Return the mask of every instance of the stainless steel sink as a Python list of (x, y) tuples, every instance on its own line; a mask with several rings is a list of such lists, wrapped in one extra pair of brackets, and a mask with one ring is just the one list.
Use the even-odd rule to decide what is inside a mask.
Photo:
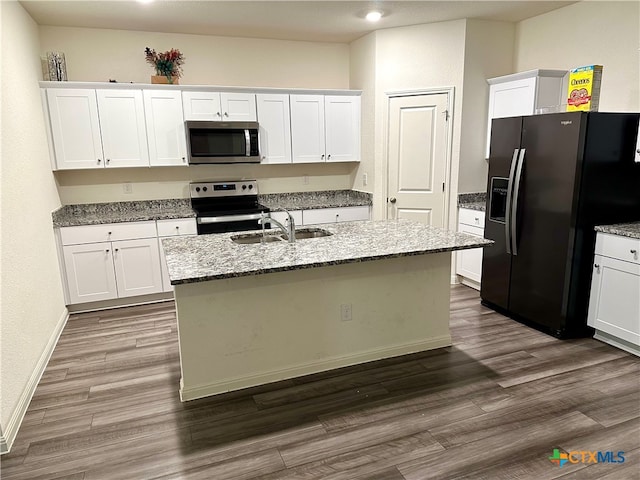
[(304, 228), (302, 229), (296, 230), (295, 235), (296, 240), (300, 239), (319, 238), (334, 235), (330, 232), (319, 228)]
[(249, 244), (266, 243), (279, 242), (283, 241), (282, 236), (270, 234), (264, 235), (261, 233), (257, 233), (255, 234), (243, 234), (231, 236), (231, 240), (236, 243), (241, 244)]
[[(248, 244), (269, 243), (287, 241), (285, 236), (278, 234), (269, 233), (265, 235), (261, 233), (252, 233), (250, 234), (239, 234), (231, 236), (232, 241), (238, 244)], [(295, 241), (312, 238), (319, 238), (333, 235), (332, 233), (326, 230), (318, 228), (303, 228), (295, 231)]]

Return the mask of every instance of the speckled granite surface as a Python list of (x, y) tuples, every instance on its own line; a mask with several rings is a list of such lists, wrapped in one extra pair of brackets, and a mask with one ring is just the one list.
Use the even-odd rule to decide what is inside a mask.
[(458, 207), (463, 208), (480, 211), (485, 211), (486, 207), (486, 192), (479, 192), (477, 193), (464, 193), (458, 195)]
[(86, 204), (66, 205), (52, 213), (53, 227), (59, 227), (140, 221), (195, 217), (195, 212), (191, 209), (190, 199), (170, 199), (166, 200), (159, 200)]
[(324, 208), (356, 206), (367, 206), (372, 204), (372, 195), (368, 193), (352, 190), (330, 190), (328, 191), (303, 192), (272, 194), (259, 195), (258, 201), (262, 204), (271, 208), (284, 208), (288, 210), (294, 210)]
[(230, 238), (232, 234), (220, 234), (167, 238), (162, 240), (172, 285), (219, 279), (366, 261), (465, 249), (490, 245), (491, 241), (473, 236), (444, 230), (405, 220), (393, 221), (364, 221), (322, 225), (322, 228), (334, 234), (327, 237), (296, 240), (296, 243), (279, 242), (252, 244), (236, 244)]
[(640, 222), (633, 222), (627, 223), (610, 225), (596, 226), (595, 229), (596, 231), (606, 233), (628, 237), (638, 239), (640, 239)]

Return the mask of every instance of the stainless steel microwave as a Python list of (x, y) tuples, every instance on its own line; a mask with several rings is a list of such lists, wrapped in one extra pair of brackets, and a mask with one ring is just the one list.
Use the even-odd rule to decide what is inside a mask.
[(189, 164), (245, 163), (260, 163), (260, 158), (258, 140), (258, 122), (185, 121)]

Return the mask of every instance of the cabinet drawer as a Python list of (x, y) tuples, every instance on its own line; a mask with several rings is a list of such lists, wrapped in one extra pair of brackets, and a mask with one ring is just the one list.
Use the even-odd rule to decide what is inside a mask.
[(604, 256), (634, 263), (640, 264), (640, 239), (625, 237), (603, 233), (598, 233), (596, 239), (595, 253)]
[(157, 220), (157, 229), (159, 237), (163, 237), (183, 235), (195, 235), (197, 231), (196, 221), (195, 218), (183, 218), (179, 219)]
[(151, 238), (157, 236), (156, 225), (156, 221), (147, 221), (145, 222), (137, 222), (110, 224), (76, 226), (70, 227), (64, 227), (60, 229), (61, 239), (63, 245), (69, 245), (90, 243), (122, 240), (142, 238)]
[(485, 212), (475, 210), (460, 208), (459, 211), (459, 223), (476, 227), (484, 228), (485, 222)]
[(307, 210), (303, 210), (303, 220), (305, 225), (309, 225), (327, 223), (332, 223), (362, 220), (369, 220), (369, 206), (355, 206), (353, 207), (330, 208)]

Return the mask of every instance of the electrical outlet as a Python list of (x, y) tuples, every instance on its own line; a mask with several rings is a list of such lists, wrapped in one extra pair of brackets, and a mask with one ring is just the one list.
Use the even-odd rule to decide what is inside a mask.
[(304, 175), (303, 178), (303, 183), (304, 185), (308, 185), (309, 183), (309, 177), (308, 175)]
[(368, 175), (367, 173), (363, 173), (362, 180), (363, 186), (367, 186), (368, 184)]
[(344, 321), (348, 321), (352, 320), (352, 304), (341, 304), (340, 308), (341, 312), (341, 320)]
[(127, 182), (123, 183), (123, 193), (126, 194), (131, 194), (133, 193), (132, 184), (131, 182)]

